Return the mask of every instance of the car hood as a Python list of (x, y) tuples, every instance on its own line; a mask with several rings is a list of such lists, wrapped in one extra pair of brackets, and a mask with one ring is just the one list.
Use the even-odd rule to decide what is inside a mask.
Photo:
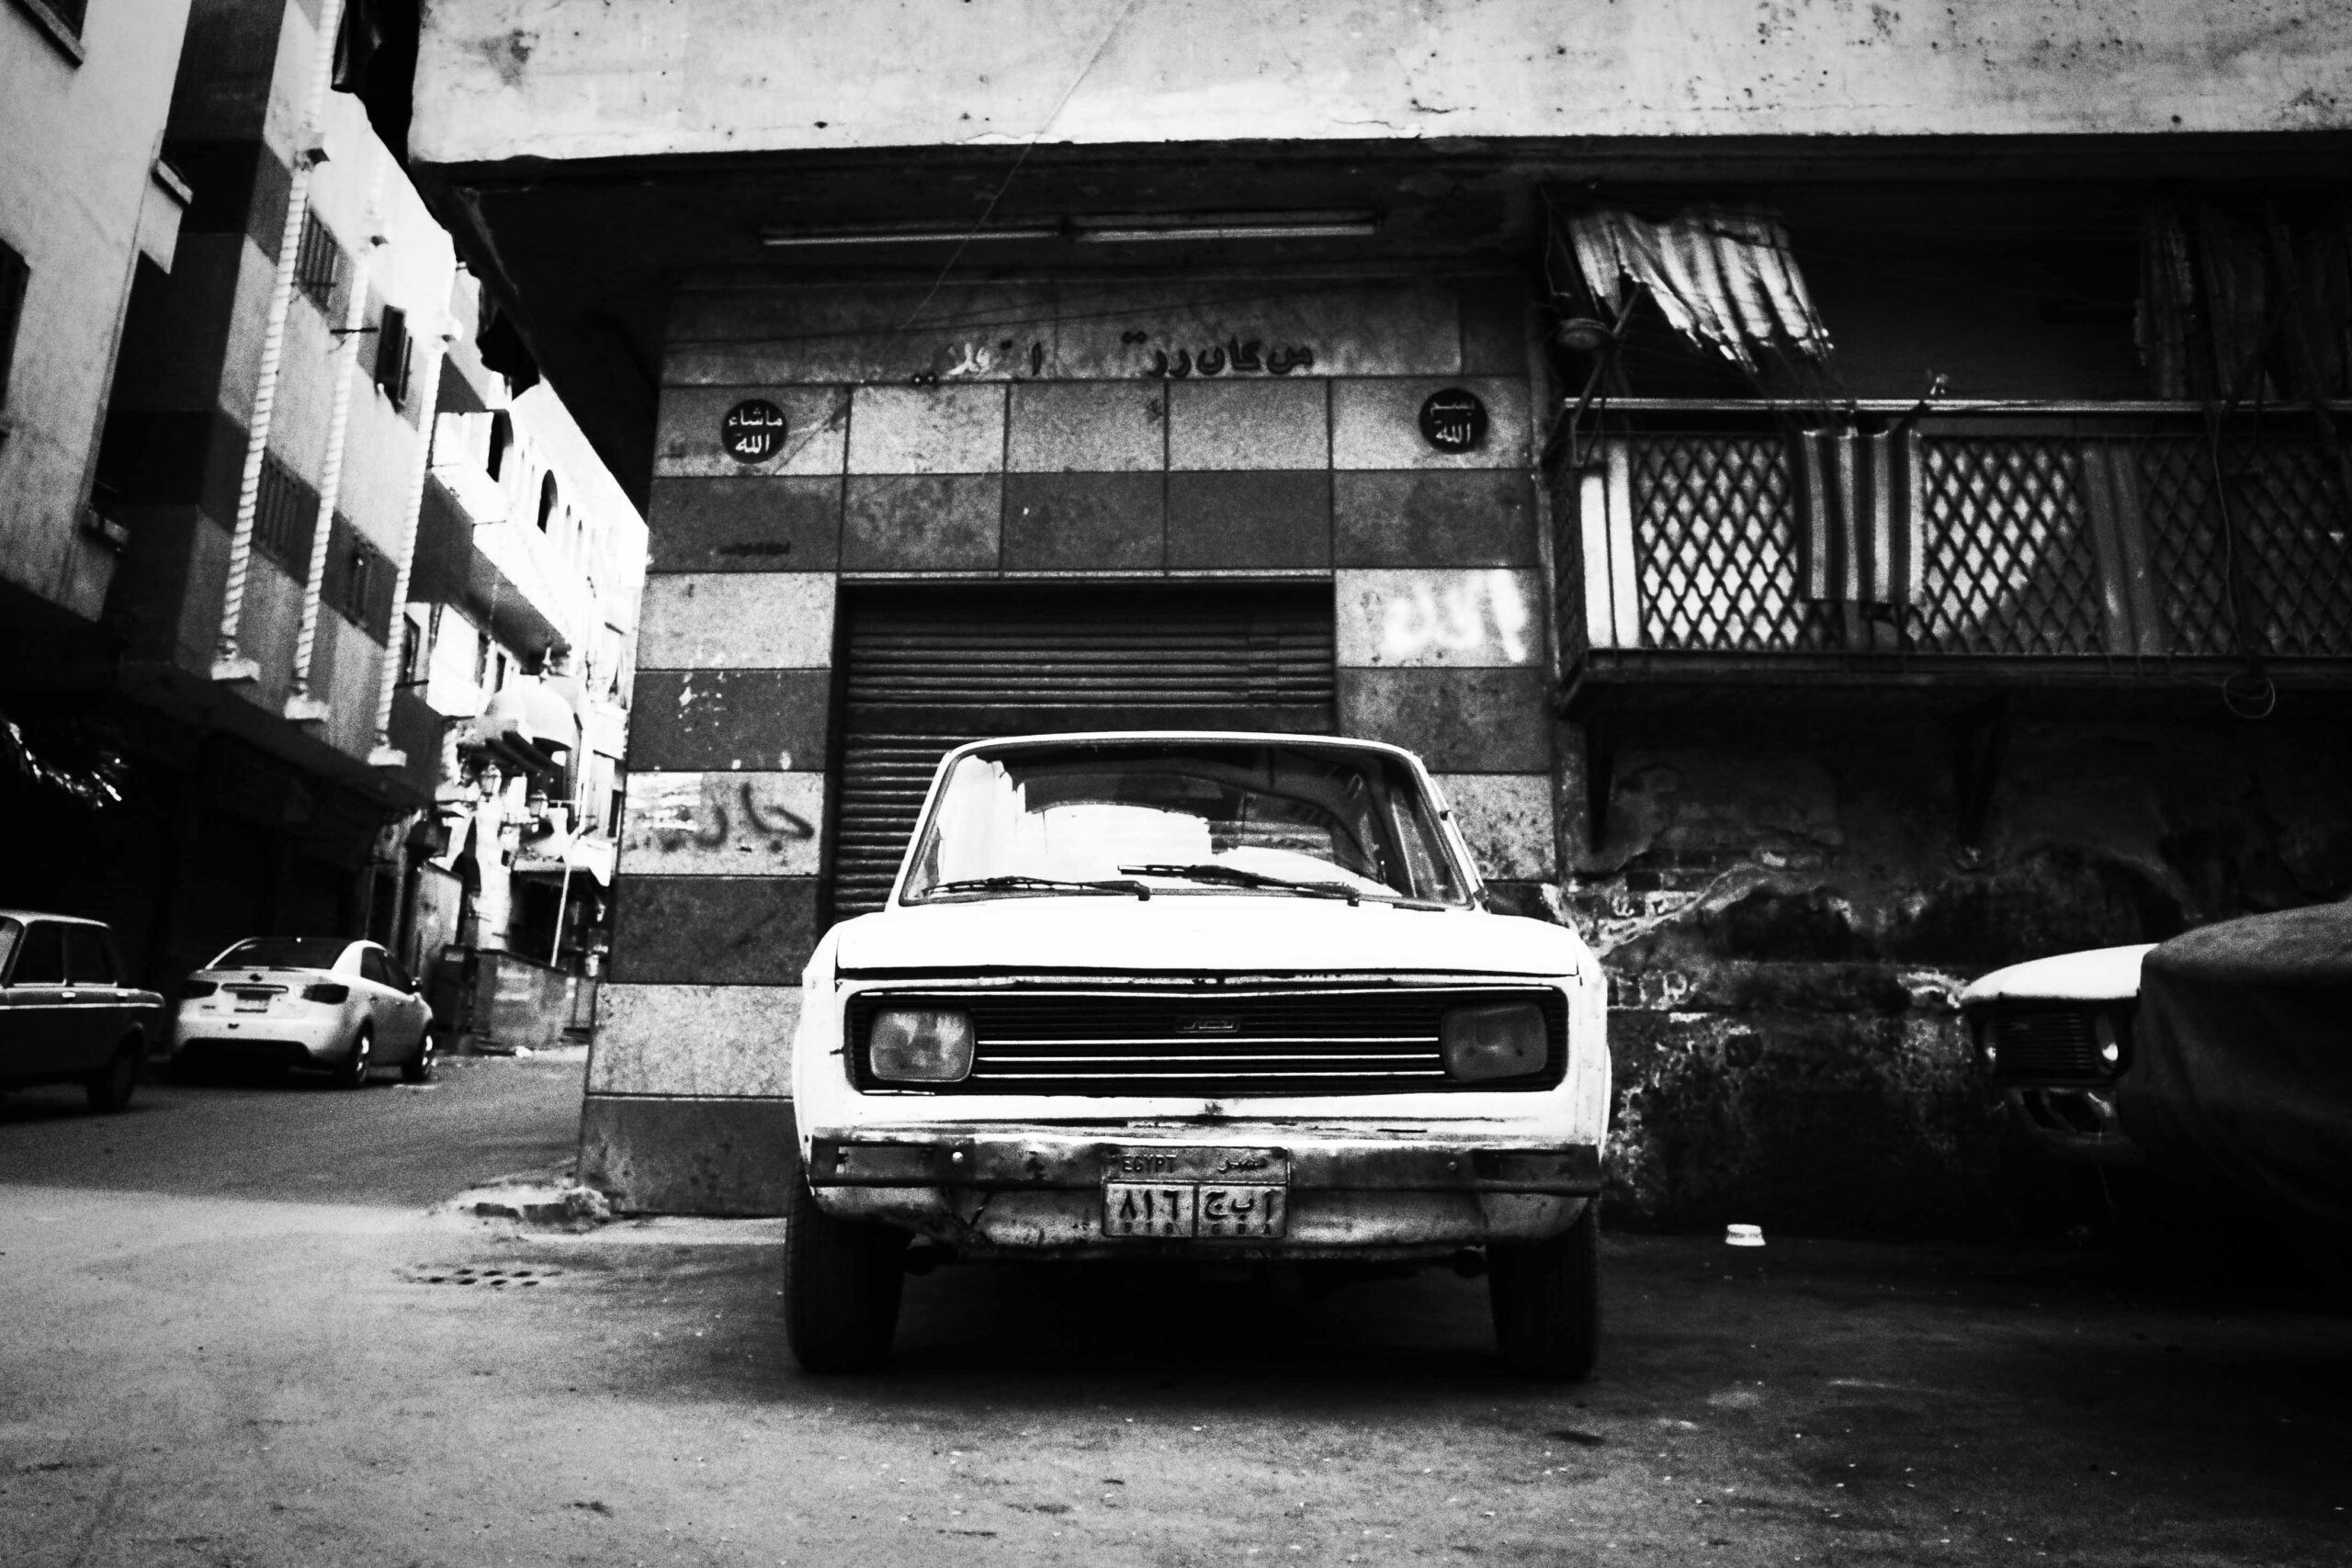
[(1430, 910), (1282, 895), (1156, 893), (1148, 901), (1113, 896), (1021, 897), (891, 909), (847, 921), (834, 932), (835, 963), (844, 976), (972, 971), (978, 972), (1276, 975), (1400, 972), (1559, 976), (1590, 964), (1574, 931), (1544, 921), (1466, 909)]
[(2132, 998), (2139, 993), (2142, 961), (2155, 944), (2150, 943), (2075, 952), (2027, 962), (1991, 972), (1973, 982), (1962, 993), (1962, 1005), (2012, 999), (2099, 1000)]

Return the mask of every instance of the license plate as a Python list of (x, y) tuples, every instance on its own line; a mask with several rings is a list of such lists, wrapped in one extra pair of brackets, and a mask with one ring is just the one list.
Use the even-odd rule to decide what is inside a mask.
[(1114, 1237), (1272, 1239), (1285, 1235), (1289, 1159), (1284, 1149), (1129, 1145), (1107, 1149), (1104, 1165), (1103, 1235)]
[(237, 994), (234, 1010), (242, 1012), (266, 1012), (269, 1007), (270, 998), (266, 993)]

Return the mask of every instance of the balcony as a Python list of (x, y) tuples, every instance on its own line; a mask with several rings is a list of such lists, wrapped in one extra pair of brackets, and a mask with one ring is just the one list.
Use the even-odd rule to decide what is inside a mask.
[[(2339, 709), (2352, 691), (2352, 479), (2345, 452), (2308, 406), (2214, 422), (2181, 404), (2104, 405), (1935, 414), (1893, 440), (1903, 446), (1858, 547), (1853, 518), (1830, 517), (1796, 423), (1747, 405), (1621, 404), (1590, 464), (1563, 486), (1575, 524), (1563, 529), (1563, 581), (1584, 583), (1582, 604), (1564, 594), (1565, 712), (1598, 723), (1634, 707), (1714, 702), (1762, 707), (1888, 698), (1958, 710), (2025, 693), (2045, 705), (2098, 714)], [(1824, 582), (1815, 561), (1829, 534), (1833, 544), (1900, 557), (1895, 589), (1881, 596)]]

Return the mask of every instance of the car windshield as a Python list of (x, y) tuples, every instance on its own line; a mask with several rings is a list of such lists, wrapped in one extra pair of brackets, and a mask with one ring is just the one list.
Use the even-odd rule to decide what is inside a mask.
[(970, 897), (1172, 891), (1464, 903), (1467, 887), (1414, 770), (1384, 752), (1273, 742), (1156, 740), (1007, 748), (962, 757), (944, 782), (918, 843), (903, 901), (920, 903)]
[(223, 953), (209, 967), (217, 969), (236, 968), (263, 969), (333, 969), (349, 942), (344, 939), (276, 937), (243, 941)]

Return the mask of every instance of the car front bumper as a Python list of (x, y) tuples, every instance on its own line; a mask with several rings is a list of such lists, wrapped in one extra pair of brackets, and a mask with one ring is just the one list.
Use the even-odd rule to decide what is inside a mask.
[(2144, 1164), (2144, 1154), (2123, 1131), (2118, 1117), (2115, 1089), (2078, 1085), (2013, 1085), (2003, 1086), (2002, 1098), (2014, 1122), (2032, 1142), (2054, 1156), (2075, 1163), (2128, 1166)]
[[(1600, 1189), (1599, 1146), (1539, 1142), (1474, 1125), (1419, 1129), (1302, 1128), (1295, 1122), (1218, 1122), (1211, 1123), (941, 1125), (810, 1130), (803, 1139), (808, 1181), (821, 1209), (841, 1220), (886, 1224), (955, 1250), (961, 1257), (1306, 1258), (1399, 1259), (1445, 1257), (1469, 1247), (1538, 1242), (1567, 1231)], [(1278, 1148), (1288, 1154), (1285, 1235), (1265, 1239), (1153, 1238), (1105, 1235), (1104, 1185), (1118, 1152), (1154, 1148)]]

